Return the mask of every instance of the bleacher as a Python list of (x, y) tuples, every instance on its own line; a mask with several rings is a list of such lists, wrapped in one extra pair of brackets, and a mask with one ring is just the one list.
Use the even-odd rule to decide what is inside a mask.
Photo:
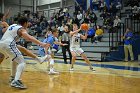
[[(131, 26), (134, 31), (134, 33), (136, 32), (140, 32), (140, 20), (134, 20), (130, 18), (131, 12), (130, 7), (124, 7), (116, 14), (120, 15), (122, 21), (120, 25), (120, 29), (119, 27), (118, 32), (113, 33), (112, 31), (111, 33), (105, 32), (101, 41), (102, 42), (95, 43), (91, 43), (90, 39), (87, 39), (86, 43), (85, 41), (82, 41), (81, 43), (81, 47), (85, 52), (85, 53), (90, 60), (103, 61), (105, 61), (106, 57), (108, 57), (109, 54), (113, 51), (113, 52), (116, 51), (120, 51), (117, 49), (121, 46), (123, 46), (123, 39), (121, 38), (124, 34), (126, 27), (130, 27)], [(34, 44), (31, 45), (35, 48), (31, 49), (34, 52), (32, 53), (38, 54), (38, 49), (39, 47)], [(55, 58), (59, 58), (63, 59), (62, 53), (55, 53)], [(97, 24), (101, 24), (101, 19), (98, 19), (97, 22)], [(97, 16), (98, 18), (100, 14), (98, 11), (95, 11)], [(82, 59), (79, 55), (77, 58), (78, 59)], [(42, 39), (40, 36), (39, 39)]]

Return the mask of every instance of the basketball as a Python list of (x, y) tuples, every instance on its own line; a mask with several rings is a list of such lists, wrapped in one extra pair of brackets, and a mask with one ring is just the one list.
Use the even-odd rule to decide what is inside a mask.
[(87, 31), (89, 28), (88, 24), (84, 23), (82, 24), (81, 25), (81, 29), (85, 31)]

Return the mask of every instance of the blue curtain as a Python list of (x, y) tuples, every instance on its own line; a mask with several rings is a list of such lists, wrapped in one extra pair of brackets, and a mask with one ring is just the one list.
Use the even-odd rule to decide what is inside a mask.
[(93, 5), (92, 0), (90, 0), (90, 8), (93, 9)]
[(83, 10), (86, 10), (87, 4), (87, 0), (75, 0), (80, 4), (78, 5), (82, 5)]
[(110, 0), (105, 0), (108, 10), (110, 5)]

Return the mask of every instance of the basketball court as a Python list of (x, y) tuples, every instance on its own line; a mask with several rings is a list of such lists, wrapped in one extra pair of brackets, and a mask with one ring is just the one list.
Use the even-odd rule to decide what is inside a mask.
[(47, 66), (47, 62), (42, 64), (38, 64), (35, 60), (28, 58), (26, 58), (27, 66), (26, 64), (26, 69), (23, 76), (22, 75), (23, 81), (27, 86), (29, 88), (25, 90), (15, 89), (17, 88), (11, 88), (11, 87), (8, 82), (9, 81), (10, 71), (10, 65), (8, 61), (3, 62), (0, 66), (0, 93), (50, 93), (139, 93), (140, 91), (140, 87), (139, 89), (140, 83), (140, 67), (139, 67), (137, 62), (94, 62), (92, 61), (93, 66), (96, 71), (90, 71), (88, 67), (83, 61), (81, 61), (77, 60), (76, 62), (74, 71), (69, 71), (71, 65), (67, 64), (63, 64), (63, 60), (57, 59), (54, 61), (56, 62), (55, 66), (56, 70), (60, 72), (60, 74), (58, 75), (48, 75)]

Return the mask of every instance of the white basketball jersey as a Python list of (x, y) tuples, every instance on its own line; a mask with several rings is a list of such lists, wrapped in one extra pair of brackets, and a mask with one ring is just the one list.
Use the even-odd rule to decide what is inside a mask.
[(77, 33), (78, 34), (74, 34), (71, 38), (70, 43), (70, 47), (80, 47), (80, 38), (81, 34)]
[(1, 40), (2, 41), (10, 45), (15, 45), (16, 44), (16, 40), (19, 38), (18, 33), (18, 31), (22, 26), (15, 24), (11, 25), (10, 25), (4, 34)]

